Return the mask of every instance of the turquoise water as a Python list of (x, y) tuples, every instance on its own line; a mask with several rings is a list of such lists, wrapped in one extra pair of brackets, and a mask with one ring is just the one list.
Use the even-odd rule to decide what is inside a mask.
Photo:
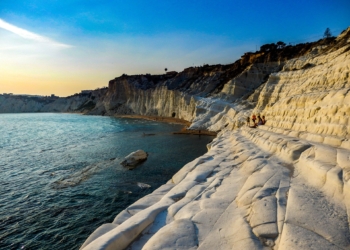
[[(78, 249), (88, 236), (99, 226), (104, 223), (110, 223), (119, 212), (129, 205), (168, 181), (183, 165), (206, 152), (206, 145), (213, 137), (200, 137), (192, 135), (172, 135), (171, 132), (180, 130), (182, 125), (159, 123), (151, 121), (94, 116), (85, 116), (73, 114), (0, 114), (0, 249)], [(119, 163), (124, 156), (138, 149), (142, 149), (149, 153), (148, 160), (134, 170), (126, 170)], [(148, 183), (152, 188), (141, 189), (136, 182)], [(143, 136), (143, 133), (154, 133), (154, 136)]]

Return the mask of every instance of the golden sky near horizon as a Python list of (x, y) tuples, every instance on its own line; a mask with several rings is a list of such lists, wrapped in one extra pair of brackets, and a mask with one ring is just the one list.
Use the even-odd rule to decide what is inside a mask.
[(56, 75), (49, 71), (47, 76), (40, 76), (27, 74), (23, 75), (9, 74), (3, 74), (0, 70), (0, 74), (4, 76), (2, 76), (1, 93), (25, 94), (34, 95), (45, 95), (43, 96), (54, 94), (60, 96), (68, 96), (73, 94), (78, 93), (82, 90), (87, 90), (105, 87), (108, 86), (108, 80), (104, 77), (91, 76), (81, 80), (81, 76), (71, 75)]
[[(311, 1), (305, 6), (305, 2), (295, 1), (280, 4), (277, 0), (267, 2), (255, 1), (255, 8), (243, 1), (239, 4), (231, 1), (213, 1), (200, 5), (196, 2), (176, 2), (162, 1), (151, 3), (142, 0), (136, 4), (125, 1), (50, 1), (37, 0), (15, 1), (0, 1), (0, 93), (68, 96), (83, 90), (94, 89), (108, 86), (109, 81), (123, 74), (164, 74), (164, 67), (171, 71), (182, 71), (184, 68), (206, 64), (226, 64), (235, 62), (244, 52), (255, 52), (263, 44), (281, 41), (293, 44), (321, 39), (326, 28), (330, 27), (333, 35), (337, 35), (349, 25), (350, 16), (348, 12), (349, 2), (335, 2), (330, 5)], [(292, 15), (288, 19), (291, 7), (298, 11), (300, 19)], [(309, 22), (312, 15), (314, 22)]]
[(90, 90), (108, 86), (109, 81), (125, 73), (129, 75), (138, 74), (165, 74), (164, 69), (180, 71), (187, 67), (218, 63), (229, 63), (235, 61), (235, 55), (239, 55), (248, 48), (255, 47), (250, 44), (245, 44), (241, 46), (233, 46), (220, 36), (214, 36), (203, 34), (190, 34), (184, 33), (180, 35), (176, 33), (169, 33), (150, 36), (146, 35), (124, 35), (112, 37), (100, 37), (96, 36), (78, 39), (75, 37), (71, 39), (55, 33), (42, 35), (14, 25), (0, 18), (0, 94), (5, 93), (39, 95), (50, 95), (67, 96), (78, 93), (82, 90)]
[(84, 89), (94, 89), (108, 85), (108, 77), (102, 70), (98, 74), (90, 70), (83, 70), (78, 61), (73, 61), (74, 57), (69, 56), (72, 52), (73, 46), (63, 44), (12, 25), (0, 19), (0, 33), (1, 37), (0, 42), (0, 74), (1, 78), (0, 93), (28, 94), (39, 95), (48, 95), (55, 94), (61, 96), (67, 96), (79, 92)]

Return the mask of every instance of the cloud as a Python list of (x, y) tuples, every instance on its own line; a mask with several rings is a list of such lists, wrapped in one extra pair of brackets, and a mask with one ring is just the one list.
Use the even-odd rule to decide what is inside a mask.
[(0, 28), (4, 29), (22, 37), (26, 39), (32, 40), (38, 42), (48, 44), (55, 47), (62, 48), (69, 48), (73, 46), (57, 42), (49, 38), (36, 34), (21, 28), (15, 26), (11, 24), (4, 21), (5, 20), (0, 19)]

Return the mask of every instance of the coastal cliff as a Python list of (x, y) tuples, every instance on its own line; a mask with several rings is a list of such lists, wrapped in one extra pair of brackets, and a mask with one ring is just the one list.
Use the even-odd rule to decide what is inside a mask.
[[(204, 65), (162, 75), (123, 75), (110, 81), (107, 88), (65, 98), (39, 99), (10, 96), (0, 96), (0, 112), (79, 112), (92, 115), (138, 115), (179, 118), (191, 122), (190, 129), (206, 129), (218, 132), (218, 136), (208, 146), (208, 153), (187, 164), (164, 185), (128, 207), (116, 216), (113, 222), (102, 225), (86, 240), (80, 249), (234, 249), (350, 249), (350, 243), (350, 124), (350, 27), (335, 38), (322, 39), (316, 42), (291, 46), (264, 45), (258, 52), (244, 54), (240, 59), (230, 65)], [(267, 120), (265, 125), (252, 128), (246, 125), (246, 118), (254, 114), (264, 115)]]
[[(208, 145), (208, 153), (187, 164), (164, 185), (128, 207), (116, 216), (113, 222), (101, 226), (86, 240), (81, 249), (273, 249), (348, 249), (350, 245), (349, 216), (350, 202), (350, 111), (350, 28), (335, 39), (313, 43), (293, 49), (293, 54), (281, 51), (248, 53), (232, 65), (222, 66), (218, 65), (187, 69), (175, 75), (151, 76), (123, 76), (110, 81), (107, 95), (88, 113), (156, 115), (181, 118), (192, 122), (191, 128), (205, 128), (220, 132), (215, 140)], [(245, 118), (253, 114), (262, 114), (266, 116), (266, 124), (257, 128), (251, 128), (245, 125)]]
[(68, 97), (62, 98), (53, 95), (51, 96), (40, 96), (22, 95), (4, 94), (0, 94), (0, 113), (18, 113), (41, 112), (70, 112), (85, 113), (90, 110), (96, 106), (96, 102), (101, 98), (105, 96), (107, 89), (105, 88), (91, 91), (79, 93), (73, 95)]

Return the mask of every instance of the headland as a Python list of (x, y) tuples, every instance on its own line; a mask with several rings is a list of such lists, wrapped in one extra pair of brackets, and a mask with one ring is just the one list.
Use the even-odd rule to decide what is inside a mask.
[[(86, 240), (81, 249), (239, 249), (350, 249), (349, 215), (350, 209), (350, 31), (349, 28), (336, 37), (326, 38), (316, 42), (292, 46), (271, 44), (261, 47), (259, 51), (246, 53), (232, 65), (208, 65), (187, 68), (183, 72), (161, 75), (123, 75), (110, 81), (108, 88), (53, 101), (40, 107), (39, 111), (81, 112), (93, 115), (138, 115), (150, 117), (170, 117), (191, 122), (189, 129), (214, 131), (219, 135), (209, 144), (207, 153), (187, 164), (165, 184), (119, 213), (112, 222), (102, 225)], [(246, 125), (246, 118), (254, 114), (266, 116), (266, 125), (251, 128)]]

